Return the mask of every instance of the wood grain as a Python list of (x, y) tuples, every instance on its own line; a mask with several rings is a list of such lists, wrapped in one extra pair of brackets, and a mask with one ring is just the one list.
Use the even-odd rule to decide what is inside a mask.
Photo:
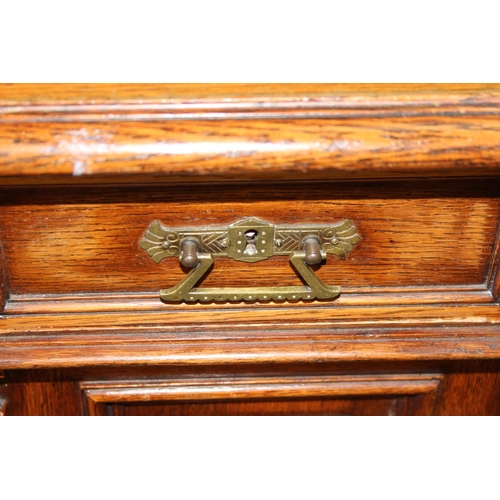
[(172, 182), (207, 182), (217, 180), (370, 178), (413, 176), (497, 175), (500, 171), (500, 128), (497, 117), (481, 117), (465, 116), (432, 118), (404, 117), (387, 120), (378, 117), (339, 119), (295, 119), (284, 116), (280, 119), (214, 120), (177, 120), (154, 122), (121, 121), (52, 123), (0, 123), (0, 178), (13, 178), (23, 183), (36, 182), (41, 177), (52, 183), (84, 180), (99, 183), (103, 176), (126, 182), (157, 182), (159, 178)]
[[(62, 317), (58, 331), (36, 333), (36, 321), (43, 318), (27, 318), (26, 325), (31, 325), (31, 332), (21, 329), (14, 335), (1, 335), (0, 366), (4, 369), (18, 369), (90, 366), (130, 366), (134, 365), (151, 366), (215, 366), (295, 363), (297, 367), (304, 363), (388, 361), (500, 359), (500, 326), (484, 324), (484, 317), (474, 325), (461, 318), (447, 326), (384, 327), (375, 323), (370, 327), (346, 327), (331, 325), (324, 327), (318, 322), (281, 329), (276, 325), (243, 325), (239, 328), (222, 328), (218, 325), (212, 325), (213, 332), (195, 332), (193, 326), (175, 329), (151, 328), (146, 318), (137, 330), (116, 326), (115, 331), (97, 327), (93, 330), (84, 326), (65, 328)], [(83, 318), (76, 316), (75, 323)], [(108, 324), (114, 318), (108, 317)]]
[[(349, 217), (363, 239), (344, 261), (330, 255), (316, 273), (327, 283), (342, 285), (344, 293), (367, 292), (373, 287), (410, 287), (455, 286), (485, 286), (494, 247), (500, 214), (500, 183), (496, 180), (483, 180), (419, 182), (414, 181), (326, 184), (221, 185), (209, 191), (193, 187), (171, 189), (167, 186), (135, 188), (87, 188), (56, 190), (49, 188), (5, 189), (1, 197), (0, 232), (12, 295), (155, 292), (173, 286), (186, 275), (175, 257), (156, 264), (138, 244), (149, 224), (156, 219), (173, 228), (186, 227), (224, 226), (250, 216), (260, 217), (276, 224), (295, 224), (334, 223)], [(217, 258), (213, 269), (204, 281), (204, 286), (280, 286), (301, 284), (285, 255), (250, 265), (225, 258)]]
[(365, 363), (358, 361), (351, 363), (286, 365), (276, 364), (219, 367), (207, 366), (178, 368), (171, 366), (148, 367), (142, 366), (113, 368), (104, 366), (85, 369), (28, 371), (22, 370), (6, 371), (5, 395), (12, 403), (6, 407), (7, 415), (115, 415), (212, 415), (216, 414), (251, 415), (500, 415), (500, 405), (498, 377), (500, 360), (486, 361), (407, 363)]
[(495, 301), (500, 301), (500, 229), (498, 230), (496, 240), (493, 252), (493, 256), (492, 260), (490, 264), (490, 269), (488, 274), (487, 281), (488, 289), (491, 290), (492, 296)]
[(393, 416), (397, 414), (398, 404), (402, 398), (388, 397), (390, 398), (370, 398), (366, 399), (358, 398), (336, 399), (305, 399), (266, 401), (245, 400), (236, 402), (232, 401), (198, 402), (192, 403), (188, 402), (164, 404), (159, 403), (139, 404), (96, 405), (93, 415), (134, 416)]
[[(18, 295), (9, 298), (5, 312), (10, 315), (29, 314), (49, 314), (122, 312), (125, 310), (129, 312), (160, 311), (166, 312), (179, 310), (176, 305), (163, 303), (159, 300), (157, 291), (140, 294), (135, 293), (68, 295), (61, 294), (53, 295)], [(433, 304), (439, 308), (443, 303), (468, 305), (491, 304), (497, 303), (488, 287), (481, 286), (450, 287), (394, 288), (388, 287), (383, 289), (374, 287), (358, 293), (350, 293), (344, 289), (343, 295), (335, 299), (335, 307), (348, 304), (352, 306), (400, 306)], [(296, 308), (325, 308), (325, 301), (299, 302), (284, 303), (271, 301), (267, 303), (249, 303), (253, 307), (259, 309), (264, 307), (285, 308), (291, 304)], [(229, 303), (224, 305), (225, 309), (235, 309), (248, 307), (240, 303)], [(212, 309), (218, 305), (211, 303), (204, 303), (205, 310)]]
[(381, 306), (364, 307), (331, 305), (315, 308), (297, 307), (293, 304), (277, 307), (266, 305), (257, 307), (251, 303), (242, 307), (226, 308), (218, 304), (206, 309), (203, 304), (195, 308), (187, 304), (160, 311), (127, 312), (125, 303), (123, 313), (89, 313), (3, 315), (1, 333), (7, 335), (36, 334), (47, 334), (63, 332), (81, 334), (105, 332), (122, 332), (126, 330), (134, 334), (141, 332), (164, 334), (168, 336), (173, 333), (177, 339), (194, 336), (211, 335), (217, 331), (223, 332), (221, 338), (227, 338), (228, 331), (233, 336), (269, 336), (271, 332), (287, 331), (292, 332), (305, 329), (310, 334), (316, 330), (342, 328), (409, 328), (413, 326), (448, 326), (460, 324), (470, 326), (496, 326), (500, 321), (500, 308), (497, 303), (470, 305), (444, 304), (439, 307), (435, 305)]
[(445, 378), (440, 389), (441, 393), (437, 399), (434, 414), (439, 415), (451, 415), (474, 416), (489, 415), (500, 416), (500, 363), (499, 359), (485, 362), (473, 361), (468, 361), (457, 366), (452, 374)]
[[(227, 415), (500, 415), (500, 85), (306, 85), (0, 85), (0, 340), (1, 400), (9, 402), (1, 411), (10, 415)], [(253, 215), (277, 224), (326, 223), (351, 218), (363, 240), (343, 262), (332, 256), (315, 272), (327, 283), (342, 285), (342, 295), (333, 302), (292, 303), (162, 304), (157, 290), (175, 285), (184, 275), (176, 258), (155, 264), (137, 244), (153, 219), (172, 227), (223, 226)], [(300, 284), (285, 256), (250, 265), (219, 258), (203, 286), (276, 286)]]
[[(383, 414), (395, 414), (402, 396), (413, 396), (436, 392), (442, 376), (434, 374), (425, 375), (413, 374), (374, 374), (366, 375), (306, 376), (199, 379), (173, 379), (150, 381), (141, 380), (122, 382), (88, 382), (82, 384), (82, 391), (86, 398), (86, 406), (90, 415), (106, 415), (110, 413), (130, 415), (159, 414), (209, 414), (213, 415), (228, 414), (373, 414), (381, 414), (381, 408), (372, 401), (377, 397), (388, 403)], [(161, 401), (162, 405), (141, 404)], [(412, 408), (412, 414), (422, 413)], [(191, 404), (173, 404), (184, 401)], [(368, 401), (358, 398), (369, 397)], [(288, 400), (285, 406), (283, 399)]]
[(249, 398), (254, 399), (314, 397), (375, 396), (387, 395), (418, 394), (434, 391), (438, 387), (441, 377), (437, 375), (384, 375), (355, 375), (275, 377), (230, 378), (206, 379), (170, 379), (144, 382), (144, 380), (104, 383), (86, 383), (81, 386), (86, 396), (96, 403), (121, 403), (190, 400), (216, 400)]
[(4, 416), (6, 415), (7, 407), (7, 400), (5, 384), (5, 374), (3, 370), (0, 370), (0, 416)]
[(6, 374), (8, 405), (6, 414), (10, 416), (18, 415), (25, 416), (69, 416), (82, 414), (82, 404), (78, 386), (65, 373), (54, 370), (43, 370), (41, 371), (26, 371), (10, 372)]
[(223, 102), (243, 101), (271, 104), (289, 102), (308, 104), (317, 100), (336, 103), (349, 99), (358, 104), (372, 104), (379, 101), (395, 104), (407, 101), (412, 102), (418, 101), (431, 102), (460, 103), (464, 105), (484, 105), (485, 101), (500, 96), (500, 85), (496, 84), (311, 84), (274, 84), (270, 83), (260, 84), (215, 84), (211, 83), (195, 84), (20, 84), (0, 84), (0, 104), (53, 105), (87, 104), (110, 103), (121, 105), (130, 103), (141, 104), (157, 103), (162, 104), (179, 102), (184, 103), (212, 102), (219, 108)]
[(51, 183), (114, 182), (119, 175), (120, 182), (157, 182), (158, 178), (174, 182), (271, 179), (318, 179), (420, 176), (497, 175), (500, 170), (499, 85), (413, 86), (272, 85), (100, 86), (76, 85), (18, 86), (0, 85), (0, 177), (3, 183)]
[(0, 238), (0, 314), (4, 309), (6, 304), (10, 296), (10, 289), (9, 284), (7, 278), (5, 262), (3, 254), (2, 244)]

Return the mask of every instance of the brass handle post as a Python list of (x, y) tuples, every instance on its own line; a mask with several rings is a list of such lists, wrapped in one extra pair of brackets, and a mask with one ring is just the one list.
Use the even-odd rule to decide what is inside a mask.
[(315, 236), (307, 236), (303, 241), (303, 247), (305, 251), (305, 261), (309, 266), (320, 264), (324, 257), (321, 255), (319, 238)]
[(193, 268), (197, 266), (199, 262), (199, 258), (197, 253), (199, 248), (199, 244), (197, 240), (193, 238), (185, 238), (181, 244), (180, 263), (184, 266), (188, 268)]

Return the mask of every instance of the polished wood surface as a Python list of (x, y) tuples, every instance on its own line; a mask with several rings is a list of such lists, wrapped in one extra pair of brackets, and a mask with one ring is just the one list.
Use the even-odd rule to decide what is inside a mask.
[[(349, 218), (363, 239), (343, 262), (331, 255), (317, 272), (325, 282), (343, 286), (346, 293), (381, 287), (445, 287), (479, 285), (484, 283), (492, 260), (500, 212), (500, 182), (496, 180), (469, 180), (406, 182), (287, 184), (218, 185), (209, 190), (188, 186), (172, 190), (167, 186), (144, 187), (139, 191), (134, 187), (59, 189), (1, 189), (0, 236), (12, 295), (28, 294), (150, 292), (175, 285), (184, 275), (177, 259), (167, 259), (158, 265), (137, 245), (149, 224), (156, 219), (171, 228), (225, 226), (249, 216), (262, 218), (276, 224), (329, 224)], [(249, 265), (226, 258), (217, 258), (214, 268), (204, 281), (204, 286), (250, 286), (258, 280), (264, 286), (299, 284), (284, 255)]]
[(411, 399), (412, 414), (430, 414), (441, 377), (437, 375), (337, 375), (333, 376), (321, 374), (315, 376), (261, 377), (182, 380), (135, 381), (118, 384), (98, 383), (83, 384), (83, 390), (87, 399), (88, 413), (92, 415), (146, 415), (150, 414), (165, 415), (326, 415), (389, 415), (404, 414), (406, 406)]
[[(6, 371), (0, 382), (0, 412), (13, 415), (210, 415), (392, 415), (499, 414), (500, 332), (500, 86), (496, 85), (126, 85), (0, 85), (0, 368)], [(276, 224), (334, 223), (349, 217), (362, 239), (345, 261), (330, 255), (315, 271), (326, 283), (343, 287), (340, 297), (334, 301), (207, 304), (163, 304), (158, 291), (175, 285), (186, 275), (176, 258), (155, 264), (138, 244), (152, 220), (171, 227), (225, 226), (252, 215)], [(302, 284), (285, 257), (249, 264), (218, 258), (202, 286), (278, 286)]]
[(306, 107), (317, 102), (339, 102), (365, 103), (382, 102), (388, 104), (407, 101), (417, 101), (438, 104), (442, 106), (451, 103), (460, 103), (465, 106), (470, 105), (478, 105), (494, 97), (500, 97), (500, 88), (498, 84), (334, 84), (290, 84), (254, 83), (222, 84), (216, 83), (192, 84), (41, 84), (1, 84), (2, 93), (0, 99), (1, 104), (18, 106), (27, 105), (57, 104), (66, 106), (72, 104), (94, 105), (104, 103), (111, 103), (118, 105), (153, 103), (163, 104), (178, 103), (190, 103), (196, 105), (211, 103), (219, 109), (224, 102), (230, 104), (244, 100), (251, 102), (265, 103), (271, 106), (287, 102), (302, 102)]
[(132, 86), (18, 86), (0, 85), (0, 177), (4, 183), (86, 183), (119, 182), (157, 182), (159, 178), (173, 182), (206, 182), (226, 180), (278, 179), (282, 180), (419, 176), (498, 175), (500, 162), (498, 117), (500, 98), (500, 85), (430, 86), (417, 85), (383, 86), (310, 85), (298, 86)]
[(170, 367), (153, 369), (139, 368), (117, 369), (108, 367), (66, 370), (8, 371), (4, 392), (10, 402), (5, 411), (8, 415), (251, 415), (500, 415), (500, 361), (411, 364), (391, 363), (317, 365), (260, 365), (252, 369), (230, 366), (218, 371), (208, 366), (195, 370), (181, 370)]
[(5, 266), (5, 262), (3, 256), (2, 245), (0, 242), (0, 312), (4, 310), (7, 301), (8, 301), (10, 293), (9, 285), (7, 281)]
[(5, 379), (5, 375), (3, 370), (0, 370), (0, 416), (5, 416), (7, 412), (7, 401), (6, 392)]

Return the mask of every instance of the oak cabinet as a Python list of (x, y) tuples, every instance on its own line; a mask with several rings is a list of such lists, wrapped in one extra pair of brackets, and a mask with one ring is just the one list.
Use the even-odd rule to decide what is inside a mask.
[[(384, 415), (499, 414), (500, 332), (499, 279), (500, 165), (500, 86), (486, 85), (0, 85), (0, 286), (0, 370), (0, 412), (6, 414), (157, 415)], [(214, 261), (196, 287), (204, 291), (242, 289), (244, 297), (162, 301), (159, 291), (172, 289), (191, 272), (175, 258), (152, 259), (151, 247), (177, 258), (183, 242), (198, 229), (212, 232), (195, 240), (195, 255), (211, 255)], [(287, 253), (305, 251), (304, 236), (315, 236), (321, 263), (304, 267), (328, 287), (340, 287), (340, 295), (327, 299), (293, 295), (295, 289), (310, 290), (309, 283)], [(259, 226), (248, 240), (233, 238), (227, 229), (245, 220), (268, 222), (273, 232), (269, 239)], [(268, 252), (263, 260), (234, 258), (239, 244), (244, 253)], [(154, 220), (159, 224), (149, 246), (142, 243)], [(340, 227), (344, 220), (351, 224), (323, 239), (320, 232)]]

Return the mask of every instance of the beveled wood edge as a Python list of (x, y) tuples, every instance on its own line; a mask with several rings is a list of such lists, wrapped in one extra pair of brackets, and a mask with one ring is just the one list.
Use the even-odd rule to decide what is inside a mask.
[[(40, 129), (46, 132), (43, 139), (24, 143), (15, 132), (7, 134), (2, 155), (10, 157), (0, 165), (0, 177), (3, 185), (70, 184), (88, 184), (104, 182), (138, 182), (151, 183), (163, 179), (173, 183), (191, 182), (198, 179), (204, 182), (244, 182), (248, 180), (307, 178), (311, 180), (340, 179), (366, 179), (455, 176), (491, 176), (500, 174), (499, 129), (492, 126), (492, 118), (500, 116), (500, 85), (431, 86), (419, 85), (411, 87), (378, 85), (362, 86), (325, 86), (303, 86), (303, 93), (294, 95), (298, 87), (293, 85), (281, 85), (268, 94), (252, 95), (250, 85), (243, 94), (233, 94), (229, 85), (206, 98), (201, 87), (189, 98), (168, 93), (168, 87), (155, 87), (147, 99), (139, 99), (140, 87), (134, 87), (133, 100), (121, 102), (119, 92), (97, 104), (88, 86), (82, 95), (71, 91), (71, 86), (61, 87), (61, 91), (50, 91), (64, 102), (43, 100), (43, 91), (35, 88), (12, 99), (3, 99), (4, 107), (0, 106), (0, 123), (6, 131), (14, 124), (40, 122)], [(349, 137), (353, 138), (368, 120), (376, 127), (389, 122), (388, 118), (401, 119), (402, 124), (413, 117), (430, 117), (419, 128), (424, 141), (419, 141), (414, 127), (396, 130), (396, 143), (381, 136), (373, 144), (362, 139), (351, 140), (346, 153), (344, 141), (324, 140), (321, 132), (292, 151), (281, 150), (285, 136), (267, 129), (267, 144), (279, 149), (269, 151), (256, 134), (263, 125), (273, 128), (266, 121), (279, 119), (282, 131), (294, 128), (303, 119), (322, 120), (323, 126), (333, 127), (329, 134), (331, 140), (335, 122), (345, 127), (353, 121)], [(229, 141), (227, 134), (210, 140), (211, 146), (216, 145), (217, 152), (207, 151), (202, 131), (198, 139), (178, 142), (173, 149), (158, 136), (150, 143), (123, 130), (115, 137), (117, 122), (145, 122), (183, 120), (195, 138), (198, 121), (215, 120), (248, 120), (247, 127), (258, 127), (249, 139), (250, 149), (239, 150), (241, 139), (236, 133)], [(57, 132), (63, 121), (80, 127), (85, 123), (98, 123), (109, 140), (81, 136), (78, 154), (64, 144), (75, 137)], [(470, 133), (461, 147), (445, 135), (433, 146), (424, 138), (436, 135), (436, 126), (458, 130), (469, 127)], [(256, 164), (237, 159), (251, 155)], [(372, 144), (373, 158), (365, 157)], [(488, 130), (488, 138), (479, 132), (483, 127)], [(39, 158), (38, 165), (29, 165), (33, 158)], [(65, 92), (69, 92), (73, 98), (64, 101)], [(116, 144), (123, 154), (111, 151)], [(161, 122), (147, 127), (163, 127)], [(122, 149), (126, 143), (128, 154)]]
[(3, 252), (2, 246), (0, 243), (0, 313), (2, 313), (8, 303), (10, 296), (10, 289), (7, 277), (6, 266), (4, 257)]
[(386, 374), (354, 375), (350, 374), (338, 375), (288, 375), (265, 377), (240, 377), (236, 376), (193, 378), (176, 378), (119, 382), (115, 381), (103, 381), (81, 382), (80, 386), (89, 409), (96, 404), (109, 404), (170, 401), (196, 401), (291, 398), (381, 396), (426, 394), (436, 390), (443, 378), (442, 374)]
[(77, 103), (88, 102), (107, 103), (135, 102), (139, 103), (183, 101), (217, 101), (228, 102), (247, 99), (262, 101), (279, 99), (290, 100), (303, 100), (310, 96), (318, 99), (325, 98), (337, 99), (351, 97), (356, 99), (365, 94), (372, 99), (377, 97), (394, 99), (396, 95), (398, 99), (417, 95), (429, 98), (435, 96), (462, 95), (464, 99), (471, 95), (500, 95), (500, 84), (496, 83), (214, 83), (0, 83), (0, 102), (7, 102), (31, 104), (69, 102)]
[(322, 338), (278, 338), (270, 336), (268, 340), (250, 341), (245, 339), (195, 340), (188, 342), (163, 341), (143, 336), (128, 336), (127, 341), (120, 344), (120, 339), (97, 335), (83, 344), (74, 339), (70, 341), (38, 338), (38, 344), (29, 345), (21, 339), (16, 342), (4, 343), (0, 349), (0, 369), (32, 369), (107, 366), (204, 366), (274, 364), (297, 364), (329, 362), (433, 361), (487, 359), (500, 359), (500, 325), (488, 326), (481, 327), (470, 326), (411, 330), (388, 332), (374, 330), (354, 335), (347, 331), (332, 333), (330, 337), (326, 335)]
[(5, 385), (2, 383), (5, 376), (4, 370), (0, 370), (0, 416), (5, 416), (6, 414), (7, 403), (7, 399), (5, 395)]
[(276, 109), (252, 110), (250, 103), (244, 106), (251, 109), (246, 112), (229, 107), (213, 105), (214, 111), (197, 110), (177, 110), (170, 108), (149, 110), (132, 106), (125, 107), (103, 106), (96, 108), (84, 106), (66, 108), (49, 106), (42, 106), (35, 108), (10, 107), (0, 108), (0, 124), (17, 123), (105, 123), (126, 121), (131, 122), (146, 122), (181, 120), (191, 121), (204, 120), (218, 121), (223, 120), (257, 120), (307, 119), (378, 118), (398, 118), (481, 117), (500, 117), (500, 102), (495, 102), (485, 106), (463, 106), (452, 104), (445, 105), (441, 103), (432, 105), (417, 103), (405, 106), (387, 107), (389, 103), (365, 105), (367, 109), (331, 108), (322, 104), (322, 109), (317, 107), (292, 109), (277, 105)]
[(116, 175), (107, 173), (78, 176), (70, 176), (66, 174), (50, 174), (40, 173), (13, 175), (9, 174), (4, 176), (0, 171), (0, 188), (41, 187), (50, 187), (69, 188), (85, 186), (104, 186), (111, 187), (132, 185), (145, 186), (153, 184), (174, 185), (188, 185), (192, 187), (206, 186), (207, 184), (220, 185), (231, 184), (246, 185), (264, 181), (275, 182), (302, 182), (306, 181), (311, 184), (320, 183), (327, 181), (343, 182), (364, 181), (374, 182), (381, 181), (408, 180), (428, 178), (433, 180), (438, 179), (445, 181), (462, 180), (466, 178), (480, 179), (488, 179), (500, 177), (500, 161), (491, 165), (485, 164), (478, 166), (482, 169), (473, 175), (471, 169), (454, 170), (429, 169), (422, 173), (415, 170), (399, 170), (395, 171), (367, 170), (351, 171), (331, 170), (326, 172), (316, 171), (307, 172), (307, 177), (295, 171), (283, 171), (278, 173), (274, 170), (268, 171), (263, 170), (256, 173), (241, 171), (237, 177), (231, 174), (219, 173), (214, 174), (208, 173), (202, 175), (183, 173), (178, 174), (161, 172), (136, 174), (116, 172)]
[(486, 283), (490, 291), (491, 289), (492, 299), (500, 304), (500, 222), (499, 227), (497, 231), (496, 237), (493, 249), (491, 261)]
[[(48, 339), (60, 335), (76, 336), (81, 341), (85, 335), (108, 334), (112, 336), (125, 333), (132, 338), (148, 335), (152, 337), (160, 335), (173, 340), (186, 339), (190, 341), (207, 337), (214, 338), (218, 335), (228, 339), (242, 335), (245, 339), (267, 337), (283, 330), (284, 324), (289, 332), (309, 331), (309, 336), (337, 330), (402, 328), (447, 327), (459, 324), (471, 328), (500, 324), (500, 308), (497, 302), (483, 304), (443, 304), (438, 307), (434, 304), (401, 306), (393, 305), (360, 307), (332, 305), (314, 308), (285, 308), (263, 307), (256, 312), (253, 306), (238, 309), (222, 308), (199, 308), (195, 311), (187, 307), (168, 311), (114, 312), (14, 315), (0, 315), (0, 343), (21, 339), (29, 343), (33, 339)], [(218, 332), (214, 337), (212, 332)]]
[(483, 109), (500, 103), (500, 85), (496, 84), (162, 84), (0, 84), (0, 111), (16, 114), (31, 110), (45, 113), (59, 110), (65, 112), (86, 109), (92, 112), (142, 111), (149, 112), (161, 111), (180, 112), (195, 109), (206, 111), (217, 109), (228, 110), (319, 109), (358, 109), (378, 107), (382, 109), (412, 106), (430, 107), (439, 112), (439, 108), (450, 106), (460, 106), (470, 108), (478, 107)]
[[(220, 308), (221, 304), (203, 304), (202, 306), (190, 304), (164, 304), (159, 298), (158, 292), (150, 293), (124, 293), (69, 295), (12, 295), (6, 303), (4, 314), (14, 315), (21, 314), (57, 314), (75, 312), (119, 312), (124, 310), (131, 311), (170, 311), (189, 308), (195, 312), (199, 312), (201, 307), (207, 309)], [(466, 285), (450, 287), (389, 287), (385, 289), (381, 287), (373, 287), (365, 290), (351, 291), (343, 291), (340, 297), (335, 301), (336, 305), (354, 306), (413, 305), (440, 304), (446, 303), (463, 304), (494, 303), (498, 298), (494, 298), (491, 288), (484, 285)], [(313, 302), (298, 302), (293, 304), (293, 309), (300, 308), (320, 307), (329, 306), (329, 302), (317, 301)], [(253, 303), (251, 306), (258, 309), (262, 307), (291, 308), (291, 303)], [(234, 310), (248, 307), (243, 303), (225, 303), (221, 306)]]
[(492, 296), (497, 303), (500, 303), (500, 263), (497, 263), (496, 268), (497, 269), (493, 280), (491, 285), (492, 287)]

